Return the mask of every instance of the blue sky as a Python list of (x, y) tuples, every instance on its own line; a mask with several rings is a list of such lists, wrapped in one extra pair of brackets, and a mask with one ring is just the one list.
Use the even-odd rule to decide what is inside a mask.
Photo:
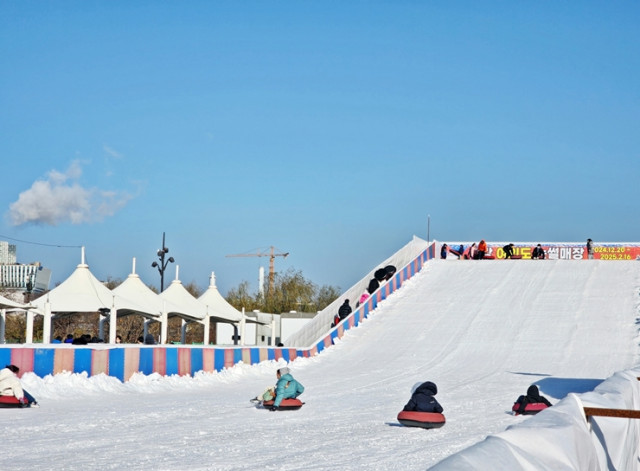
[(417, 234), (426, 239), (429, 216), (431, 237), (441, 240), (560, 241), (637, 241), (640, 227), (638, 214), (640, 157), (640, 4), (633, 2), (205, 2), (70, 2), (0, 2), (0, 152), (3, 164), (1, 239), (18, 244), (18, 262), (40, 261), (53, 270), (53, 281), (63, 281), (80, 261), (80, 250), (64, 246), (85, 246), (90, 269), (100, 278), (126, 278), (134, 256), (143, 281), (159, 286), (159, 274), (151, 267), (165, 231), (167, 245), (180, 267), (180, 280), (207, 287), (209, 272), (215, 271), (222, 294), (246, 279), (255, 287), (259, 265), (268, 266), (268, 257), (228, 258), (228, 254), (268, 251), (271, 245), (290, 256), (276, 259), (276, 270), (295, 268), (316, 283), (348, 287)]

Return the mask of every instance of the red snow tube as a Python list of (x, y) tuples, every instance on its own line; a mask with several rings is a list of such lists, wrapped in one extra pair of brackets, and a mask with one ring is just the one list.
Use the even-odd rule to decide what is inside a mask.
[(19, 408), (24, 406), (19, 402), (17, 398), (13, 396), (0, 396), (0, 408)]
[(397, 415), (397, 420), (403, 425), (411, 427), (419, 427), (427, 429), (438, 428), (442, 427), (446, 422), (444, 415), (440, 413), (421, 412), (413, 411), (402, 411)]
[[(303, 404), (299, 399), (290, 398), (286, 399), (283, 399), (279, 405), (278, 410), (297, 410), (301, 408)], [(265, 408), (269, 408), (273, 406), (275, 400), (270, 400), (265, 402), (264, 400), (263, 405)]]
[[(548, 407), (545, 403), (528, 403), (525, 407), (524, 411), (521, 415), (534, 415)], [(512, 409), (516, 416), (520, 414), (519, 410), (520, 404), (516, 402), (513, 406)]]

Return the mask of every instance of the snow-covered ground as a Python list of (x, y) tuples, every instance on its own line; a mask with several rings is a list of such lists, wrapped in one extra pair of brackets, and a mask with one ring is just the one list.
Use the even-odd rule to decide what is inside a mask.
[[(614, 373), (638, 364), (638, 318), (640, 263), (600, 261), (435, 261), (380, 305), (370, 318), (315, 358), (299, 358), (289, 365), (294, 376), (306, 387), (301, 411), (273, 412), (256, 409), (248, 400), (275, 382), (275, 370), (285, 363), (267, 362), (254, 366), (240, 365), (216, 374), (202, 374), (192, 378), (135, 375), (126, 385), (106, 376), (61, 375), (41, 379), (30, 373), (23, 377), (24, 386), (40, 401), (40, 409), (0, 409), (3, 444), (0, 459), (1, 470), (97, 469), (220, 470), (392, 470), (424, 470), (450, 455), (527, 418), (510, 414), (511, 403), (534, 382), (554, 404), (571, 392), (586, 392)], [(412, 385), (425, 380), (436, 382), (447, 423), (441, 429), (427, 430), (399, 426), (395, 417), (409, 398)]]

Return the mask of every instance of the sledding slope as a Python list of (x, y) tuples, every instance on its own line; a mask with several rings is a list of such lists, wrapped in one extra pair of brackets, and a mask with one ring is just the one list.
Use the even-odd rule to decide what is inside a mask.
[[(332, 359), (314, 367), (312, 374), (324, 380), (313, 388), (325, 390), (327, 396), (342, 395), (341, 386), (350, 388), (348, 395), (355, 404), (352, 412), (358, 416), (358, 405), (380, 410), (370, 415), (372, 422), (384, 415), (390, 422), (408, 398), (410, 388), (415, 382), (429, 380), (436, 382), (448, 422), (443, 429), (416, 442), (416, 469), (429, 465), (519, 420), (506, 413), (515, 399), (536, 381), (542, 392), (555, 401), (570, 392), (581, 392), (617, 371), (635, 365), (638, 357), (636, 325), (640, 264), (633, 262), (618, 263), (595, 261), (436, 261), (427, 263), (426, 268), (380, 307), (366, 325), (349, 333)], [(382, 459), (388, 442), (415, 436), (410, 431), (395, 431), (378, 444), (372, 462)], [(337, 369), (341, 377), (349, 378), (348, 386), (333, 383), (331, 376)], [(423, 449), (425, 442), (433, 445)]]
[[(309, 470), (423, 470), (450, 455), (527, 418), (509, 414), (512, 402), (534, 382), (553, 404), (570, 392), (584, 392), (615, 372), (636, 365), (638, 356), (637, 325), (640, 278), (640, 263), (601, 261), (433, 261), (380, 305), (359, 327), (351, 330), (333, 346), (314, 358), (299, 358), (290, 364), (293, 375), (306, 387), (303, 409), (291, 413), (257, 410), (247, 401), (275, 381), (275, 362), (241, 366), (195, 379), (147, 378), (117, 386), (110, 382), (101, 392), (90, 391), (107, 378), (89, 378), (86, 395), (81, 382), (73, 382), (73, 390), (64, 392), (64, 377), (26, 384), (42, 405), (37, 411), (15, 411), (0, 427), (4, 440), (0, 468), (47, 469), (53, 461), (60, 468), (235, 470), (248, 469)], [(413, 383), (428, 380), (436, 382), (447, 422), (442, 429), (428, 430), (399, 427), (395, 417), (409, 398)]]

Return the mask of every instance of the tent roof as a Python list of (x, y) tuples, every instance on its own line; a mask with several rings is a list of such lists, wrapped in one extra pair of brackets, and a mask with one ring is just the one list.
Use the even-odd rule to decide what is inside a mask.
[(0, 307), (1, 309), (10, 308), (29, 309), (31, 306), (14, 301), (1, 295), (0, 296)]
[(139, 303), (152, 308), (157, 315), (161, 315), (165, 310), (168, 314), (181, 312), (180, 308), (174, 305), (171, 301), (163, 299), (157, 294), (152, 291), (149, 287), (145, 285), (137, 274), (131, 273), (126, 280), (113, 290), (113, 293), (129, 299), (134, 299)]
[(215, 275), (212, 271), (210, 279), (210, 284), (208, 288), (198, 299), (201, 302), (209, 307), (209, 313), (216, 317), (224, 319), (228, 322), (239, 322), (242, 318), (242, 313), (235, 308), (225, 300), (218, 290), (215, 283)]
[(80, 263), (73, 272), (62, 284), (31, 302), (39, 310), (44, 312), (46, 301), (50, 303), (52, 313), (69, 312), (96, 312), (101, 309), (115, 307), (119, 314), (135, 313), (146, 314), (153, 316), (159, 316), (158, 311), (151, 306), (133, 301), (119, 294), (115, 294), (100, 282), (90, 271), (88, 265)]
[(179, 279), (175, 279), (159, 296), (163, 299), (168, 301), (175, 305), (180, 306), (180, 309), (182, 317), (188, 317), (194, 320), (203, 321), (207, 315), (207, 306), (200, 302), (186, 290)]

